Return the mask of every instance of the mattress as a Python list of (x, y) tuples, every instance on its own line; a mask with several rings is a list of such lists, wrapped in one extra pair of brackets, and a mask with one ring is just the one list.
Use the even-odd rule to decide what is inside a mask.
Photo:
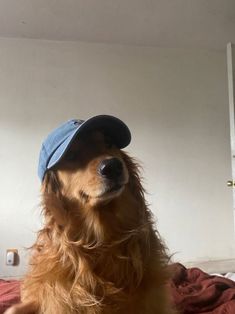
[(20, 302), (20, 282), (16, 280), (1, 280), (0, 278), (0, 314), (4, 313), (4, 311), (12, 305)]

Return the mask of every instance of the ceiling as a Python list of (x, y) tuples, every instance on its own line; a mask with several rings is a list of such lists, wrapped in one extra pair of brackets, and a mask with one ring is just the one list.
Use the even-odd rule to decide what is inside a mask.
[(218, 49), (224, 49), (228, 41), (235, 42), (235, 0), (0, 0), (0, 37), (8, 37), (31, 38), (68, 41), (79, 41), (113, 43), (123, 44), (168, 47), (182, 47)]

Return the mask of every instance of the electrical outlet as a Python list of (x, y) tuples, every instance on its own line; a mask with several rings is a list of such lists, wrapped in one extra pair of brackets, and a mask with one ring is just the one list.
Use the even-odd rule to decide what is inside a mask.
[(19, 259), (18, 250), (16, 249), (7, 249), (6, 254), (6, 265), (13, 266), (18, 265), (19, 263)]

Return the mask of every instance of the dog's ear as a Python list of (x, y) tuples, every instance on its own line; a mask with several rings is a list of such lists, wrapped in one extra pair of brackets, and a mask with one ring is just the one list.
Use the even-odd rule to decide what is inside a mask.
[(141, 181), (140, 170), (141, 166), (140, 165), (135, 158), (129, 156), (126, 152), (122, 151), (121, 150), (122, 158), (128, 170), (130, 178), (130, 185), (134, 188), (132, 189), (138, 188), (138, 190), (142, 190), (143, 188), (141, 185)]
[(42, 192), (42, 204), (44, 211), (45, 215), (49, 215), (48, 214), (53, 216), (58, 225), (62, 226), (65, 224), (66, 218), (66, 211), (64, 207), (62, 195), (61, 197), (61, 183), (60, 183), (58, 178), (56, 172), (50, 170), (46, 172), (43, 182), (41, 190)]
[(121, 150), (122, 156), (122, 158), (125, 163), (129, 173), (129, 186), (133, 194), (138, 201), (142, 206), (146, 207), (145, 198), (144, 193), (145, 195), (145, 190), (143, 186), (142, 187), (140, 171), (141, 167), (139, 163), (135, 158), (129, 156), (126, 152), (122, 151)]
[(42, 185), (42, 193), (44, 193), (48, 194), (53, 193), (57, 195), (60, 194), (61, 186), (57, 175), (55, 171), (50, 170), (46, 172)]

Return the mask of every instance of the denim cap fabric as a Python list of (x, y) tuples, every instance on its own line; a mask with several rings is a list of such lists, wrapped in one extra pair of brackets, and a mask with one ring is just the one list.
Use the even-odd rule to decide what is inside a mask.
[(125, 123), (119, 119), (115, 117), (107, 115), (99, 115), (88, 119), (87, 121), (81, 120), (73, 119), (66, 122), (61, 125), (52, 131), (47, 137), (44, 141), (41, 148), (39, 159), (38, 170), (38, 174), (42, 183), (46, 171), (56, 165), (62, 158), (75, 138), (77, 138), (81, 132), (84, 134), (87, 132), (94, 130), (105, 130), (111, 137), (118, 148), (124, 148), (130, 143), (131, 139), (131, 134), (129, 129)]

